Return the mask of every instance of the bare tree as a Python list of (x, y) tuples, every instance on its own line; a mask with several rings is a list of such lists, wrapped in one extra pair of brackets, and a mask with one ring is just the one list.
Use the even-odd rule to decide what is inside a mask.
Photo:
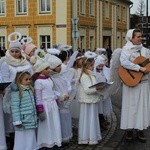
[(145, 0), (139, 0), (139, 4), (137, 9), (136, 14), (140, 16), (144, 16), (145, 14)]

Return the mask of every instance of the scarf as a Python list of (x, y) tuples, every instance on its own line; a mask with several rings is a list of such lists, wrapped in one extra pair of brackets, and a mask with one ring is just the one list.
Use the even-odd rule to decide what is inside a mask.
[(136, 52), (141, 51), (141, 50), (143, 47), (143, 45), (142, 44), (138, 45), (132, 45), (134, 44), (130, 41), (128, 41), (125, 46), (125, 48), (130, 49), (131, 49), (132, 52)]
[(15, 67), (27, 65), (27, 61), (25, 57), (25, 56), (22, 55), (22, 58), (18, 59), (17, 59), (10, 55), (9, 50), (6, 51), (6, 57), (5, 55), (4, 59), (7, 63), (8, 64)]
[(48, 79), (49, 77), (50, 76), (40, 75), (36, 78), (39, 79)]
[(30, 88), (30, 86), (23, 85), (21, 84), (22, 89), (25, 90), (29, 90)]

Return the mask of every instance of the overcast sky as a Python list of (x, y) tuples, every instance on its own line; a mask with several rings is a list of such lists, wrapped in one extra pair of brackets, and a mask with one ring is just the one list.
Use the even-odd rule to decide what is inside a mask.
[[(138, 7), (141, 0), (131, 0), (133, 3), (133, 7), (131, 9), (131, 14), (137, 13), (136, 12)], [(149, 10), (150, 10), (150, 0), (148, 0), (149, 5)], [(146, 6), (146, 2), (147, 0), (144, 0), (145, 4), (145, 8)], [(150, 15), (150, 11), (149, 11), (149, 15)], [(146, 11), (146, 8), (145, 9)]]

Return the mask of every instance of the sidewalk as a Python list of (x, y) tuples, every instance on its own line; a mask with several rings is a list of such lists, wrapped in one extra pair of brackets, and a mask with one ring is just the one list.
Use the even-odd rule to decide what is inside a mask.
[[(122, 137), (124, 133), (120, 133), (117, 130), (118, 130), (119, 128), (118, 119), (117, 119), (119, 116), (115, 114), (119, 114), (120, 112), (119, 113), (120, 109), (115, 106), (113, 106), (114, 111), (111, 118), (109, 120), (110, 124), (108, 130), (103, 131), (102, 134), (102, 140), (96, 145), (90, 145), (92, 146), (86, 145), (78, 145), (77, 138), (78, 136), (77, 129), (76, 127), (74, 131), (73, 132), (73, 138), (68, 146), (64, 146), (60, 148), (55, 148), (57, 147), (52, 148), (52, 150), (114, 150), (117, 146), (119, 142), (120, 142)], [(117, 137), (116, 134), (115, 136), (116, 130), (117, 132)], [(118, 135), (119, 134), (121, 135)]]
[(147, 138), (147, 142), (145, 143), (140, 143), (137, 139), (135, 134), (135, 140), (131, 143), (127, 143), (125, 140), (125, 131), (121, 130), (120, 128), (120, 124), (121, 106), (121, 92), (119, 92), (119, 95), (116, 95), (112, 97), (113, 109), (114, 112), (113, 112), (112, 116), (109, 121), (110, 121), (109, 129), (105, 131), (102, 132), (102, 136), (103, 138), (101, 142), (99, 142), (99, 144), (93, 146), (85, 145), (78, 145), (77, 142), (77, 130), (74, 132), (75, 134), (72, 140), (68, 146), (60, 148), (52, 148), (55, 150), (150, 150), (150, 128), (145, 131), (145, 134)]
[[(103, 150), (104, 147), (104, 150), (110, 150), (106, 148), (109, 148), (104, 146), (108, 141), (109, 143), (109, 139), (111, 138), (115, 131), (117, 126), (117, 121), (115, 113), (113, 113), (112, 116), (109, 121), (110, 123), (108, 130), (103, 131), (102, 134), (103, 139), (98, 143), (100, 144), (94, 145), (90, 145), (92, 146), (86, 145), (78, 145), (77, 138), (78, 137), (77, 128), (73, 131), (74, 135), (73, 134), (73, 138), (68, 146), (66, 146), (59, 148), (52, 148), (52, 150)], [(112, 147), (114, 145), (115, 147), (114, 143), (112, 143)]]

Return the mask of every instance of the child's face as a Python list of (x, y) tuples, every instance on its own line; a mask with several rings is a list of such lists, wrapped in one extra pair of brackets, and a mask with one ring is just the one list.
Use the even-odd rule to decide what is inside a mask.
[(94, 68), (94, 62), (90, 64), (87, 69), (91, 70), (92, 72)]
[(31, 57), (34, 55), (36, 48), (33, 48), (29, 55)]
[(16, 59), (19, 59), (21, 55), (21, 52), (17, 49), (14, 49), (10, 50), (10, 55)]
[(52, 71), (50, 68), (51, 67), (48, 67), (42, 71), (41, 74), (42, 74), (48, 77), (48, 75), (49, 77)]
[(29, 86), (31, 82), (30, 80), (31, 76), (27, 74), (23, 77), (23, 78), (21, 82), (22, 85)]
[(61, 71), (61, 65), (57, 66), (54, 70), (55, 72), (60, 73)]
[(77, 63), (77, 67), (80, 68), (82, 67), (83, 62), (83, 58), (79, 58), (81, 59), (78, 59), (76, 63)]
[(99, 64), (96, 68), (96, 70), (102, 70), (104, 65), (105, 64)]

